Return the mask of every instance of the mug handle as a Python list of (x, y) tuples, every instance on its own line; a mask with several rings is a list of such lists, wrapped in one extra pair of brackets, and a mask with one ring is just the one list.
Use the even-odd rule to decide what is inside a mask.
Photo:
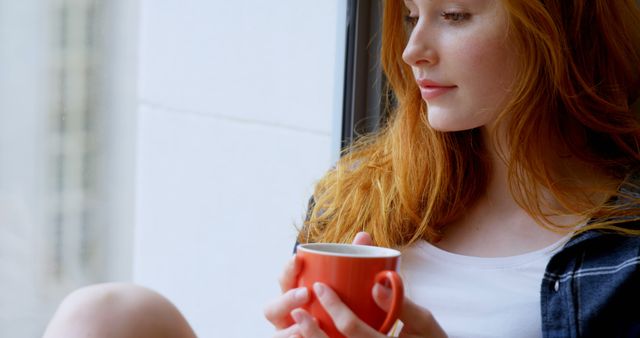
[(402, 281), (396, 271), (386, 270), (378, 273), (375, 277), (375, 283), (380, 283), (385, 280), (391, 281), (392, 297), (391, 305), (386, 318), (382, 325), (378, 331), (382, 333), (387, 334), (395, 322), (399, 315), (404, 298), (404, 290)]

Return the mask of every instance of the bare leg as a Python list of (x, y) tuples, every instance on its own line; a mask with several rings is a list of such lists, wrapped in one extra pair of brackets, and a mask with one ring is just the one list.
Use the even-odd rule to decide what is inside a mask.
[(53, 317), (46, 330), (43, 338), (137, 338), (191, 338), (196, 336), (186, 320), (173, 304), (159, 294), (149, 289), (130, 284), (116, 283), (109, 283), (90, 286), (75, 291), (65, 298)]

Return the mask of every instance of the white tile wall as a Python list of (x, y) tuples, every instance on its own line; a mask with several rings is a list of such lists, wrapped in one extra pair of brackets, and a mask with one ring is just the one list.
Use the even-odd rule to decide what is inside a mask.
[(336, 1), (309, 1), (289, 0), (267, 1), (226, 1), (222, 0), (154, 1), (143, 1), (141, 53), (141, 94), (144, 100), (190, 111), (301, 127), (330, 132), (336, 45)]
[(134, 281), (162, 292), (180, 308), (201, 337), (268, 337), (273, 331), (262, 315), (262, 307), (278, 294), (277, 278), (293, 246), (295, 234), (294, 224), (300, 225), (313, 184), (332, 165), (334, 132), (333, 121), (342, 79), (342, 65), (337, 63), (340, 16), (345, 14), (342, 1), (246, 1), (176, 0), (153, 1), (142, 1), (142, 23), (140, 41), (140, 95), (137, 156), (137, 224), (134, 255)]

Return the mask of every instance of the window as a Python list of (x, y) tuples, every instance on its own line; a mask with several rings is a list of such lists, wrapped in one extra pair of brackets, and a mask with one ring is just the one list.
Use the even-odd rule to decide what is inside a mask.
[(357, 136), (377, 130), (387, 115), (387, 103), (390, 96), (380, 64), (381, 29), (382, 11), (383, 0), (349, 0), (347, 4), (346, 60), (343, 109), (342, 138), (342, 147), (349, 145)]
[[(136, 35), (135, 25), (123, 19), (122, 12), (135, 17), (136, 1), (64, 0), (52, 2), (26, 0), (22, 1), (0, 1), (0, 43), (6, 47), (0, 54), (0, 128), (0, 286), (0, 337), (39, 337), (61, 299), (72, 290), (84, 285), (110, 279), (127, 279), (130, 268), (130, 257), (126, 257), (128, 236), (120, 229), (131, 229), (129, 209), (132, 202), (132, 185), (123, 185), (121, 176), (133, 176), (133, 160), (122, 156), (133, 152), (133, 142), (116, 149), (114, 145), (133, 138), (119, 122), (122, 116), (135, 121), (135, 111), (124, 112), (117, 102), (123, 100), (122, 87), (135, 99), (135, 79), (122, 79), (122, 75), (135, 76), (135, 69), (120, 70), (122, 59), (135, 64), (135, 42), (130, 42)], [(118, 247), (114, 248), (113, 233), (118, 231)], [(130, 48), (124, 57), (122, 47)], [(118, 202), (128, 206), (118, 209)], [(113, 273), (117, 268), (125, 273)], [(121, 170), (126, 165), (132, 169)]]

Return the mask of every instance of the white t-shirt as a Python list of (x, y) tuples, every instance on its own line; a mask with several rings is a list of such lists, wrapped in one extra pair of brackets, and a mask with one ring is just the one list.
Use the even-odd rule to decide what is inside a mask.
[(447, 252), (425, 241), (421, 241), (403, 250), (400, 271), (405, 287), (405, 294), (416, 303), (430, 310), (450, 338), (490, 337), (495, 338), (519, 338), (542, 337), (541, 322), (540, 295), (541, 281), (547, 264), (554, 253), (569, 239), (568, 235), (560, 241), (543, 249), (515, 256), (490, 258), (467, 256)]

